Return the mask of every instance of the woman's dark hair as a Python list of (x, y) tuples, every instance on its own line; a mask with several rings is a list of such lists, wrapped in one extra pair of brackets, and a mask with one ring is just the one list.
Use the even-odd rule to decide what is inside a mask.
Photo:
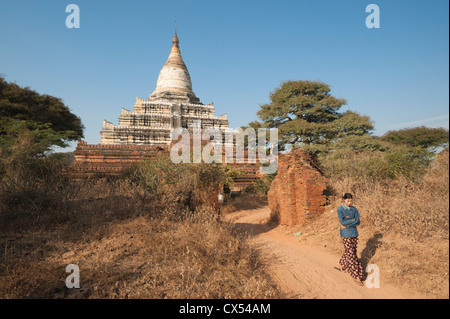
[(353, 197), (351, 193), (345, 193), (342, 198), (345, 200), (346, 199), (352, 199)]

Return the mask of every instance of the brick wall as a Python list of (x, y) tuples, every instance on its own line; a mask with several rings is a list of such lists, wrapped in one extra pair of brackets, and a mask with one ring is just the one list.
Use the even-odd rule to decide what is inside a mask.
[(326, 197), (324, 194), (327, 184), (327, 180), (323, 175), (319, 168), (317, 158), (313, 155), (298, 149), (294, 149), (289, 154), (279, 154), (277, 175), (271, 186), (268, 195), (269, 206), (273, 215), (277, 215), (280, 224), (287, 225), (300, 225), (305, 223), (310, 219), (323, 212), (326, 201)]
[[(93, 176), (103, 176), (118, 175), (121, 171), (137, 162), (144, 160), (152, 159), (161, 154), (169, 155), (171, 146), (179, 140), (173, 141), (169, 147), (142, 145), (119, 145), (87, 144), (85, 141), (79, 140), (76, 150), (73, 152), (75, 160), (71, 167), (71, 171), (74, 176), (78, 178)], [(243, 163), (235, 163), (241, 158), (236, 158), (234, 150), (233, 154), (234, 162), (228, 165), (242, 170), (243, 174), (236, 177), (233, 186), (233, 190), (241, 190), (251, 185), (256, 179), (260, 177), (259, 172), (260, 165), (248, 162), (248, 158), (247, 151), (244, 152), (244, 159)], [(209, 141), (201, 141), (202, 146), (206, 145)], [(223, 155), (223, 162), (226, 166), (224, 154)], [(192, 139), (190, 149), (193, 149)]]

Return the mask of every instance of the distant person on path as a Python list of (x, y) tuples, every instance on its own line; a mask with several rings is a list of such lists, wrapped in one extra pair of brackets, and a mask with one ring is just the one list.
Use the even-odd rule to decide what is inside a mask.
[(360, 225), (360, 216), (358, 210), (353, 205), (353, 195), (347, 192), (343, 197), (343, 204), (337, 209), (337, 213), (340, 223), (340, 234), (345, 250), (339, 262), (339, 270), (348, 272), (351, 276), (359, 285), (363, 286), (364, 272), (357, 256), (358, 232), (356, 226)]

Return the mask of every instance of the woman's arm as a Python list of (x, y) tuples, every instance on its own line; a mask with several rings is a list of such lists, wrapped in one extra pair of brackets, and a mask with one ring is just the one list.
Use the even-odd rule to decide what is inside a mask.
[(338, 208), (337, 212), (340, 223), (342, 226), (349, 227), (354, 226), (355, 220), (353, 219), (346, 219), (341, 209)]
[(355, 208), (355, 223), (354, 226), (359, 226), (360, 224), (360, 215), (357, 209), (356, 208), (357, 207), (353, 207)]
[[(351, 219), (345, 219), (345, 217), (341, 209), (338, 208), (337, 212), (339, 220), (342, 226), (345, 226), (345, 228), (349, 227), (352, 227), (360, 225), (360, 217), (359, 213), (355, 207), (355, 211), (356, 210), (355, 214), (355, 218)], [(345, 229), (344, 228), (340, 227), (343, 229)]]

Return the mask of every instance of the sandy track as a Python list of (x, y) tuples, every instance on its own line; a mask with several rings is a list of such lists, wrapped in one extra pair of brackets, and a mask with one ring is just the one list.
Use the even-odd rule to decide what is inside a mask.
[(302, 244), (293, 237), (288, 236), (266, 223), (271, 214), (268, 206), (260, 209), (235, 212), (227, 215), (226, 219), (232, 222), (241, 230), (251, 235), (250, 244), (259, 252), (261, 260), (269, 274), (289, 298), (328, 299), (374, 299), (387, 298), (391, 299), (406, 298), (421, 298), (416, 294), (399, 290), (383, 281), (382, 272), (380, 276), (380, 288), (368, 288), (364, 286), (358, 286), (347, 273), (340, 272), (333, 268), (341, 256), (333, 255), (319, 247)]

